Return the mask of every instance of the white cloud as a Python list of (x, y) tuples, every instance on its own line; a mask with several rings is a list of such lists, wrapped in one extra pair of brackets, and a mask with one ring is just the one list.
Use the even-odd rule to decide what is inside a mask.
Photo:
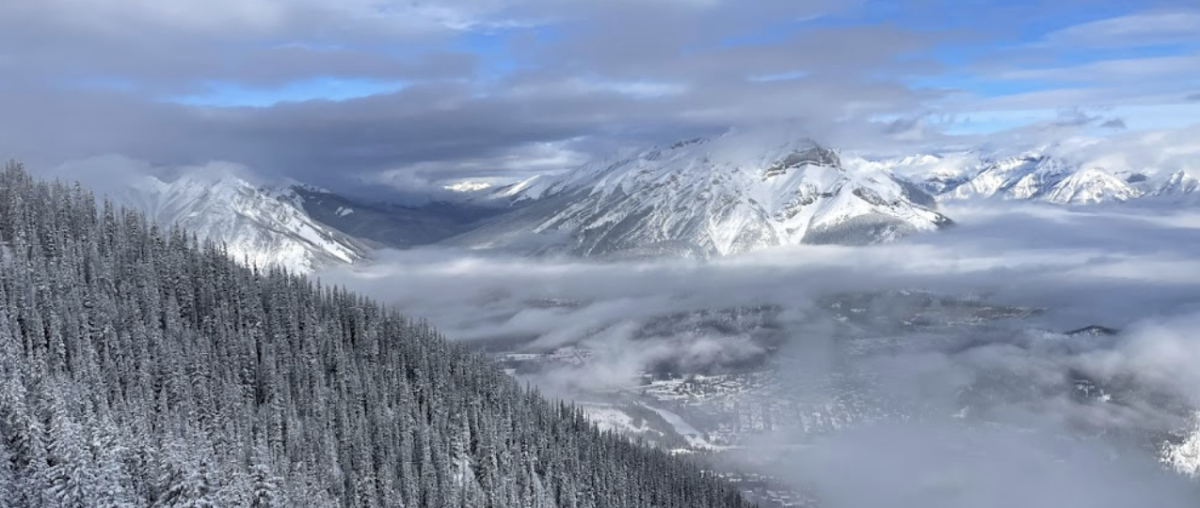
[(554, 96), (579, 96), (584, 97), (596, 94), (616, 94), (638, 99), (646, 99), (682, 95), (689, 91), (689, 86), (683, 83), (651, 80), (620, 80), (592, 76), (594, 77), (570, 77), (565, 79), (523, 83), (509, 90), (508, 94), (515, 97)]
[(1070, 67), (1010, 70), (997, 75), (997, 79), (1062, 81), (1095, 84), (1118, 82), (1139, 82), (1144, 84), (1148, 80), (1196, 77), (1200, 64), (1200, 53), (1172, 56), (1132, 58), (1109, 60), (1103, 60)]
[(170, 1), (140, 0), (47, 0), (36, 2), (6, 2), (7, 7), (0, 7), (0, 15), (37, 19), (83, 32), (96, 32), (113, 36), (130, 36), (134, 32), (149, 29), (171, 29), (183, 32), (219, 32), (240, 31), (269, 32), (281, 28), (288, 19), (292, 7), (280, 0), (176, 0)]
[[(1084, 372), (1101, 381), (1132, 378), (1173, 396), (1200, 395), (1196, 371), (1200, 283), (1194, 253), (1200, 249), (1200, 220), (1194, 212), (1158, 209), (1150, 213), (1113, 209), (1081, 211), (1039, 206), (951, 208), (958, 227), (896, 244), (867, 248), (808, 246), (775, 249), (710, 261), (593, 262), (579, 259), (528, 259), (481, 253), (430, 249), (382, 254), (379, 266), (328, 271), (321, 278), (372, 294), (412, 314), (426, 316), (453, 340), (502, 340), (518, 349), (582, 345), (593, 354), (585, 363), (554, 369), (535, 379), (552, 393), (635, 387), (642, 369), (664, 360), (691, 362), (752, 357), (763, 349), (739, 330), (718, 333), (691, 326), (653, 328), (668, 331), (646, 334), (647, 325), (668, 316), (740, 306), (771, 305), (781, 307), (776, 322), (787, 341), (776, 358), (796, 358), (805, 368), (782, 375), (828, 375), (852, 361), (870, 373), (889, 409), (877, 420), (845, 419), (840, 430), (821, 437), (768, 434), (746, 451), (755, 461), (795, 450), (803, 442), (803, 451), (771, 466), (771, 471), (844, 507), (931, 506), (987, 508), (1006, 506), (1065, 506), (1085, 499), (1088, 506), (1123, 507), (1134, 501), (1172, 508), (1189, 506), (1189, 486), (1155, 469), (1156, 449), (1124, 448), (1125, 443), (1081, 438), (1080, 428), (1103, 429), (1163, 432), (1183, 428), (1187, 418), (1148, 403), (1083, 403), (1071, 400), (1069, 372)], [(963, 329), (959, 340), (922, 342), (922, 334), (885, 335), (888, 346), (849, 360), (835, 345), (840, 340), (813, 301), (831, 293), (916, 288), (938, 293), (984, 295), (988, 303), (1045, 307), (1045, 315)], [(1041, 330), (1066, 330), (1095, 324), (1129, 329), (1123, 339), (1065, 338)], [(804, 384), (803, 400), (828, 400), (835, 415), (844, 410), (821, 386)], [(984, 390), (964, 419), (963, 392)], [(883, 316), (894, 311), (885, 305), (869, 311)], [(894, 408), (922, 408), (912, 415)], [(987, 385), (988, 378), (1010, 382)]]
[(1196, 28), (1200, 23), (1200, 11), (1188, 10), (1148, 12), (1106, 19), (1077, 25), (1051, 33), (1046, 38), (1047, 43), (1056, 45), (1075, 47), (1081, 46), (1100, 47), (1127, 46), (1131, 47), (1144, 46), (1183, 41), (1194, 41), (1200, 38)]

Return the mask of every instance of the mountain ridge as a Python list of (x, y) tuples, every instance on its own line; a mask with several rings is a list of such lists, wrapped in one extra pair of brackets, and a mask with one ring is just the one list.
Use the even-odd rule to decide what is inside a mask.
[(293, 185), (263, 186), (236, 175), (228, 174), (215, 175), (193, 170), (168, 181), (152, 175), (141, 175), (124, 190), (111, 196), (119, 202), (145, 212), (160, 227), (180, 226), (202, 238), (223, 244), (231, 256), (252, 265), (284, 267), (298, 273), (307, 273), (324, 266), (335, 264), (355, 264), (369, 259), (369, 247), (355, 238), (312, 219), (302, 208), (303, 198)]
[(1030, 201), (1061, 205), (1079, 206), (1137, 202), (1151, 204), (1158, 202), (1194, 202), (1200, 190), (1200, 180), (1188, 169), (1168, 169), (1076, 161), (1047, 147), (1006, 155), (988, 154), (981, 151), (928, 154), (879, 160), (857, 160), (855, 164), (890, 172), (934, 195), (942, 202), (999, 200), (1004, 201)]
[[(540, 176), (496, 190), (491, 197), (511, 202), (517, 209), (499, 220), (454, 239), (449, 244), (477, 248), (505, 248), (530, 243), (539, 249), (587, 256), (614, 255), (668, 245), (673, 249), (719, 256), (735, 254), (772, 246), (805, 243), (877, 244), (920, 231), (933, 231), (953, 222), (935, 210), (936, 202), (922, 190), (878, 171), (851, 171), (844, 167), (837, 152), (807, 139), (786, 132), (774, 133), (732, 131), (718, 138), (699, 138), (667, 146), (620, 153), (554, 177)], [(541, 234), (543, 243), (530, 238)]]
[(149, 213), (162, 227), (178, 223), (208, 239), (226, 244), (234, 257), (252, 264), (282, 266), (305, 274), (331, 265), (367, 262), (372, 249), (434, 245), (504, 250), (528, 254), (560, 254), (618, 259), (672, 256), (697, 257), (725, 256), (780, 245), (881, 243), (951, 225), (953, 221), (938, 211), (940, 204), (976, 201), (1027, 201), (1069, 206), (1133, 203), (1148, 205), (1188, 205), (1200, 202), (1200, 180), (1185, 168), (1146, 168), (1079, 163), (1053, 146), (997, 152), (974, 150), (927, 153), (891, 158), (869, 158), (828, 148), (790, 129), (735, 129), (716, 137), (691, 139), (642, 149), (626, 149), (563, 173), (538, 175), (506, 186), (472, 189), (459, 201), (411, 206), (365, 202), (295, 181), (265, 183), (230, 169), (177, 171), (173, 181), (141, 173), (114, 197)]

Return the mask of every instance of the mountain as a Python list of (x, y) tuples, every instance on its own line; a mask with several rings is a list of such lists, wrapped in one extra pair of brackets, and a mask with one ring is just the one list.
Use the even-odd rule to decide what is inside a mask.
[(1147, 189), (1146, 196), (1165, 200), (1186, 201), (1197, 201), (1200, 196), (1200, 180), (1181, 169), (1170, 174), (1164, 181)]
[(771, 246), (805, 243), (866, 244), (884, 242), (915, 232), (936, 230), (952, 222), (936, 211), (936, 202), (928, 193), (883, 171), (846, 169), (835, 151), (784, 132), (732, 131), (716, 139), (699, 139), (612, 156), (558, 176), (543, 176), (494, 191), (491, 198), (511, 202), (516, 210), (448, 243), (476, 248), (517, 248), (595, 256), (641, 256), (669, 252), (701, 256), (734, 254)]
[[(369, 202), (340, 195), (321, 188), (289, 180), (263, 182), (234, 167), (216, 165), (172, 171), (136, 166), (133, 161), (103, 156), (78, 167), (67, 167), (52, 176), (70, 180), (82, 178), (92, 185), (101, 185), (116, 202), (145, 212), (161, 228), (184, 227), (202, 239), (223, 243), (234, 259), (262, 267), (273, 266), (285, 267), (296, 273), (308, 273), (328, 265), (366, 263), (372, 249), (382, 247), (405, 249), (434, 243), (469, 230), (482, 220), (504, 211), (496, 206), (474, 206), (469, 203), (432, 202), (415, 206)], [(101, 171), (106, 167), (131, 168), (111, 174)]]
[(960, 184), (946, 189), (942, 195), (949, 199), (998, 198), (1013, 200), (1037, 200), (1060, 204), (1091, 204), (1115, 201), (1126, 201), (1137, 197), (1141, 194), (1133, 185), (1098, 168), (1071, 166), (1056, 158), (1044, 155), (1027, 154), (1008, 158), (985, 164), (983, 168)]
[(931, 154), (873, 161), (855, 161), (852, 165), (885, 171), (907, 180), (944, 201), (990, 200), (1035, 201), (1061, 205), (1089, 205), (1135, 201), (1192, 200), (1200, 186), (1200, 181), (1182, 169), (1169, 174), (1152, 168), (1105, 167), (1092, 163), (1073, 162), (1070, 157), (1052, 154), (1050, 150), (1043, 149), (1007, 156), (999, 156), (976, 151), (945, 154)]
[(259, 266), (281, 266), (297, 273), (306, 273), (330, 264), (361, 262), (367, 258), (368, 248), (353, 237), (317, 221), (305, 211), (305, 197), (315, 192), (291, 185), (261, 186), (230, 172), (190, 171), (170, 180), (147, 174), (141, 175), (113, 196), (118, 202), (144, 212), (160, 227), (180, 226), (204, 239), (224, 244), (232, 258)]
[(197, 246), (183, 229), (163, 235), (141, 214), (104, 205), (98, 212), (94, 196), (79, 188), (36, 182), (14, 164), (0, 174), (0, 266), (21, 268), (0, 270), (0, 505), (33, 508), (88, 507), (569, 507), (750, 508), (737, 489), (701, 469), (698, 463), (599, 430), (575, 406), (545, 399), (463, 345), (449, 343), (423, 321), (401, 315), (366, 298), (273, 268), (252, 270), (228, 258), (221, 249)]

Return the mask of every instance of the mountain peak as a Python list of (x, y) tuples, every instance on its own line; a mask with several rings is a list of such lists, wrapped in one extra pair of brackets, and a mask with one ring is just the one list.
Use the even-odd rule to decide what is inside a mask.
[(807, 166), (812, 166), (842, 169), (841, 159), (836, 152), (818, 145), (814, 145), (810, 148), (796, 150), (764, 170), (764, 178), (769, 178), (783, 174), (789, 170)]
[(493, 247), (527, 243), (529, 230), (557, 243), (550, 245), (532, 242), (539, 248), (589, 255), (616, 255), (625, 252), (661, 249), (682, 252), (727, 255), (769, 246), (802, 243), (876, 243), (914, 232), (938, 229), (950, 221), (935, 211), (935, 200), (920, 190), (894, 179), (889, 173), (868, 169), (846, 170), (837, 151), (790, 132), (732, 130), (715, 139), (699, 139), (614, 155), (561, 175), (525, 182), (500, 190), (504, 197), (525, 205), (508, 218), (454, 240), (458, 244)]

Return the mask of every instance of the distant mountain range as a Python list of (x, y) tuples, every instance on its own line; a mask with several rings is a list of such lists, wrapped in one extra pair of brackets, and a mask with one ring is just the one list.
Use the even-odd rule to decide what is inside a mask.
[(1199, 198), (1200, 180), (1183, 170), (1167, 171), (1155, 168), (1110, 168), (1070, 162), (1043, 149), (1009, 155), (963, 152), (871, 159), (845, 154), (787, 132), (734, 130), (721, 136), (623, 152), (558, 175), (535, 177), (499, 188), (470, 186), (460, 189), (463, 199), (454, 203), (438, 202), (417, 206), (366, 202), (295, 182), (263, 187), (232, 174), (209, 175), (193, 172), (168, 181), (145, 175), (115, 197), (123, 203), (145, 211), (162, 226), (178, 223), (199, 235), (224, 243), (235, 258), (261, 265), (279, 265), (304, 273), (329, 264), (362, 263), (376, 247), (405, 248), (428, 245), (507, 250), (527, 254), (561, 254), (615, 258), (675, 255), (702, 257), (730, 255), (778, 245), (837, 244), (861, 245), (886, 242), (917, 232), (933, 232), (954, 222), (939, 210), (939, 204), (969, 201), (1025, 201), (1075, 206), (1135, 202), (1193, 203)]
[[(715, 139), (699, 139), (623, 154), (595, 162), (553, 178), (540, 177), (493, 192), (492, 199), (508, 200), (515, 211), (451, 241), (456, 244), (477, 248), (538, 247), (542, 249), (591, 256), (657, 255), (663, 253), (682, 253), (700, 256), (729, 255), (772, 246), (805, 243), (867, 244), (884, 242), (915, 232), (935, 230), (952, 222), (936, 211), (937, 203), (930, 194), (881, 170), (847, 171), (836, 152), (807, 140), (774, 133), (732, 131)], [(535, 235), (543, 236), (548, 243), (536, 242)]]
[(1063, 205), (1090, 205), (1140, 200), (1174, 202), (1194, 202), (1200, 187), (1200, 180), (1187, 171), (1180, 169), (1168, 171), (1153, 167), (1137, 168), (1073, 162), (1068, 158), (1052, 154), (1049, 150), (1035, 150), (1015, 155), (999, 156), (976, 152), (964, 152), (934, 155), (928, 154), (902, 158), (858, 162), (858, 167), (887, 171), (907, 180), (938, 197), (939, 201), (989, 200), (1032, 201)]

